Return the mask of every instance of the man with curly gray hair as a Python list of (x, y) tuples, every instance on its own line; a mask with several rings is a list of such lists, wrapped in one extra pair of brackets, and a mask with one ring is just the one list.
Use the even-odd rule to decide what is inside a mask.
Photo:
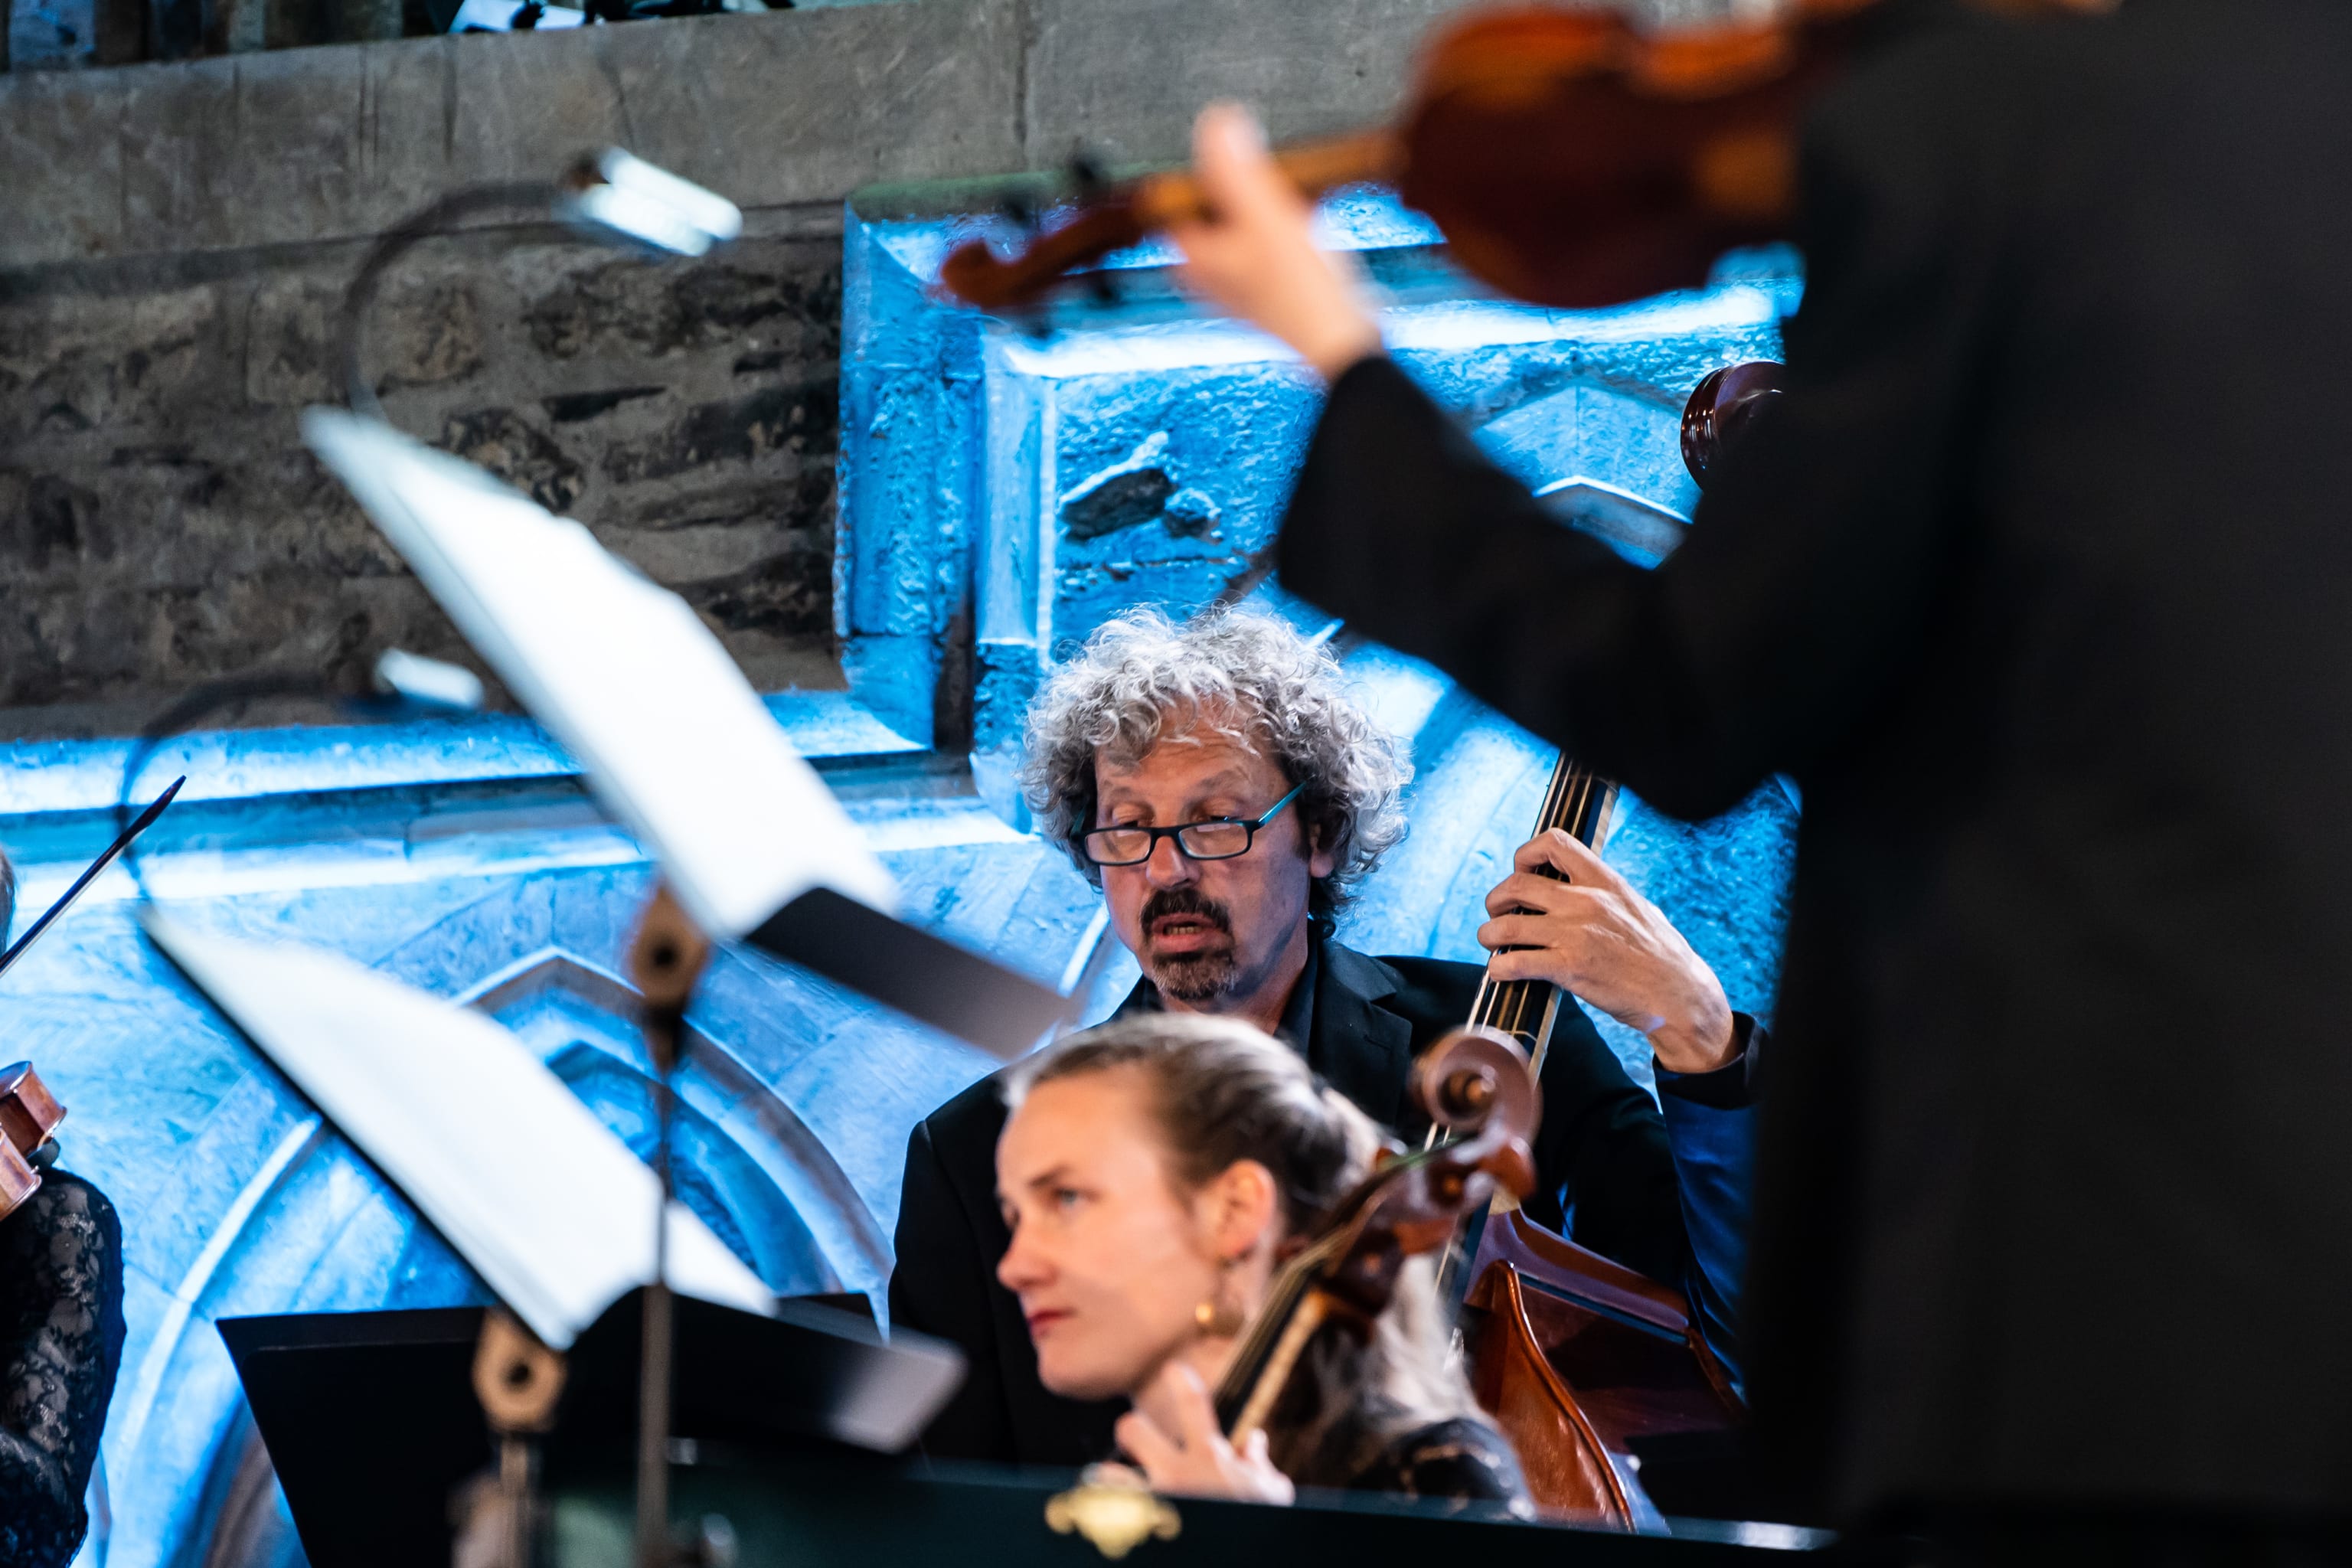
[[(1284, 623), (1265, 615), (1223, 612), (1181, 626), (1149, 609), (1109, 621), (1041, 690), (1028, 715), (1023, 784), (1040, 832), (1107, 894), (1114, 927), (1167, 1003), (1243, 1017), (1276, 1033), (1318, 935), (1328, 936), (1334, 917), (1405, 829), (1398, 798), (1412, 772), (1401, 742), (1376, 725), (1344, 689), (1334, 660)], [(1187, 826), (1154, 835), (1153, 820)]]
[[(1045, 684), (1028, 716), (1024, 784), (1040, 831), (1103, 890), (1111, 927), (1144, 972), (1118, 1016), (1169, 1010), (1240, 1018), (1286, 1041), (1327, 1081), (1377, 1121), (1413, 1138), (1421, 1129), (1406, 1085), (1416, 1053), (1469, 1017), (1482, 973), (1477, 965), (1412, 956), (1370, 957), (1337, 940), (1334, 918), (1404, 829), (1399, 797), (1411, 772), (1402, 747), (1349, 697), (1335, 660), (1283, 622), (1260, 615), (1218, 611), (1181, 624), (1146, 610), (1108, 623)], [(1118, 1407), (1065, 1400), (1044, 1389), (1022, 1308), (994, 1276), (1012, 1237), (994, 1193), (996, 1143), (1007, 1113), (992, 1079), (952, 1100), (914, 1131), (908, 1156), (890, 1296), (893, 1321), (958, 1342), (970, 1363), (967, 1383), (924, 1438), (934, 1457), (1078, 1466), (1107, 1456)], [(1542, 1071), (1546, 1112), (1529, 1216), (1654, 1278), (1678, 1285), (1692, 1257), (1665, 1121), (1579, 1009), (1563, 1008)], [(1660, 1046), (1705, 1013), (1673, 997), (1722, 998), (1713, 976), (1648, 904), (1594, 860), (1579, 880), (1616, 898), (1607, 931), (1589, 908), (1568, 921), (1613, 956), (1597, 981), (1628, 998), (1598, 1005), (1657, 1020)], [(1549, 883), (1521, 869), (1498, 911), (1540, 909)], [(1507, 937), (1535, 958), (1556, 959), (1563, 943), (1533, 928)], [(1586, 978), (1557, 963), (1528, 973), (1587, 992)], [(1720, 1047), (1730, 1048), (1730, 1014), (1723, 1008)]]

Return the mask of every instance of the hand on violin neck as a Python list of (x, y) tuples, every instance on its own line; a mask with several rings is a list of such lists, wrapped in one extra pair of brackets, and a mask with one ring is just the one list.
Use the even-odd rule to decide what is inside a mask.
[(1269, 1459), (1265, 1433), (1255, 1432), (1238, 1448), (1227, 1440), (1219, 1426), (1206, 1381), (1182, 1358), (1171, 1358), (1138, 1398), (1136, 1408), (1118, 1419), (1115, 1434), (1120, 1447), (1142, 1471), (1154, 1490), (1168, 1494), (1223, 1498), (1287, 1505), (1295, 1500), (1295, 1486)]
[(1491, 918), (1476, 934), (1493, 954), (1488, 972), (1497, 981), (1541, 981), (1559, 986), (1648, 1037), (1661, 1067), (1677, 1073), (1706, 1072), (1727, 1065), (1738, 1050), (1733, 1016), (1718, 978), (1664, 915), (1589, 848), (1567, 834), (1554, 829), (1527, 843), (1515, 855), (1515, 870), (1489, 893), (1486, 904)]
[(1360, 361), (1382, 351), (1381, 333), (1352, 258), (1323, 251), (1314, 241), (1311, 205), (1272, 161), (1259, 123), (1240, 105), (1213, 104), (1201, 113), (1194, 131), (1195, 174), (1213, 216), (1171, 225), (1168, 233), (1186, 257), (1179, 274), (1187, 288), (1213, 305), (1281, 340), (1295, 351), (1328, 384)]

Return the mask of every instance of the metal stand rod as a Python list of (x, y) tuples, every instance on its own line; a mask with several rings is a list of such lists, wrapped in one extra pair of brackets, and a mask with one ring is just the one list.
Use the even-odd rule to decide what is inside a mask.
[(459, 1568), (535, 1568), (540, 1506), (537, 1492), (537, 1438), (550, 1429), (566, 1377), (565, 1363), (500, 1307), (485, 1313), (473, 1371), (474, 1387), (499, 1446), (496, 1484), (486, 1490), (478, 1480), (461, 1493), (465, 1516), (453, 1557)]
[(676, 1070), (686, 1043), (686, 1008), (709, 957), (709, 943), (665, 888), (657, 887), (644, 910), (630, 952), (632, 973), (644, 1001), (643, 1026), (655, 1072), (656, 1133), (654, 1159), (659, 1197), (656, 1217), (653, 1277), (643, 1295), (635, 1546), (635, 1568), (675, 1568), (678, 1557), (670, 1533), (668, 1473), (674, 1343), (673, 1297), (667, 1283), (669, 1209), (675, 1194), (673, 1136)]
[(509, 1434), (500, 1437), (499, 1484), (505, 1505), (505, 1563), (508, 1568), (535, 1568), (536, 1461), (531, 1442), (521, 1435)]
[(672, 1293), (667, 1282), (668, 1208), (674, 1194), (672, 1145), (674, 1046), (656, 1080), (657, 1131), (654, 1162), (660, 1187), (660, 1205), (656, 1223), (653, 1279), (643, 1296), (639, 1435), (636, 1500), (636, 1562), (639, 1568), (669, 1568), (673, 1553), (670, 1537), (667, 1474), (674, 1342)]

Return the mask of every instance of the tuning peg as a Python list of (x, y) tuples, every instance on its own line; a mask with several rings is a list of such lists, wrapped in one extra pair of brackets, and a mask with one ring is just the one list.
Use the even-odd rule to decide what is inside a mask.
[(1106, 193), (1109, 184), (1107, 168), (1099, 153), (1081, 144), (1073, 153), (1067, 166), (1068, 177), (1075, 195), (1082, 204), (1094, 202)]
[(1011, 187), (1002, 195), (997, 204), (1000, 214), (1021, 229), (1024, 234), (1034, 235), (1040, 227), (1038, 209), (1028, 192), (1018, 187)]

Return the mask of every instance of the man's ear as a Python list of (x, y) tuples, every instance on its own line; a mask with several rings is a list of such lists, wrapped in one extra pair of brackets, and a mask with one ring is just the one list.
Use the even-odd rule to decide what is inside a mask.
[(1331, 876), (1336, 868), (1336, 858), (1325, 845), (1325, 832), (1322, 825), (1316, 823), (1305, 824), (1304, 831), (1308, 848), (1307, 860), (1311, 879), (1319, 881)]

